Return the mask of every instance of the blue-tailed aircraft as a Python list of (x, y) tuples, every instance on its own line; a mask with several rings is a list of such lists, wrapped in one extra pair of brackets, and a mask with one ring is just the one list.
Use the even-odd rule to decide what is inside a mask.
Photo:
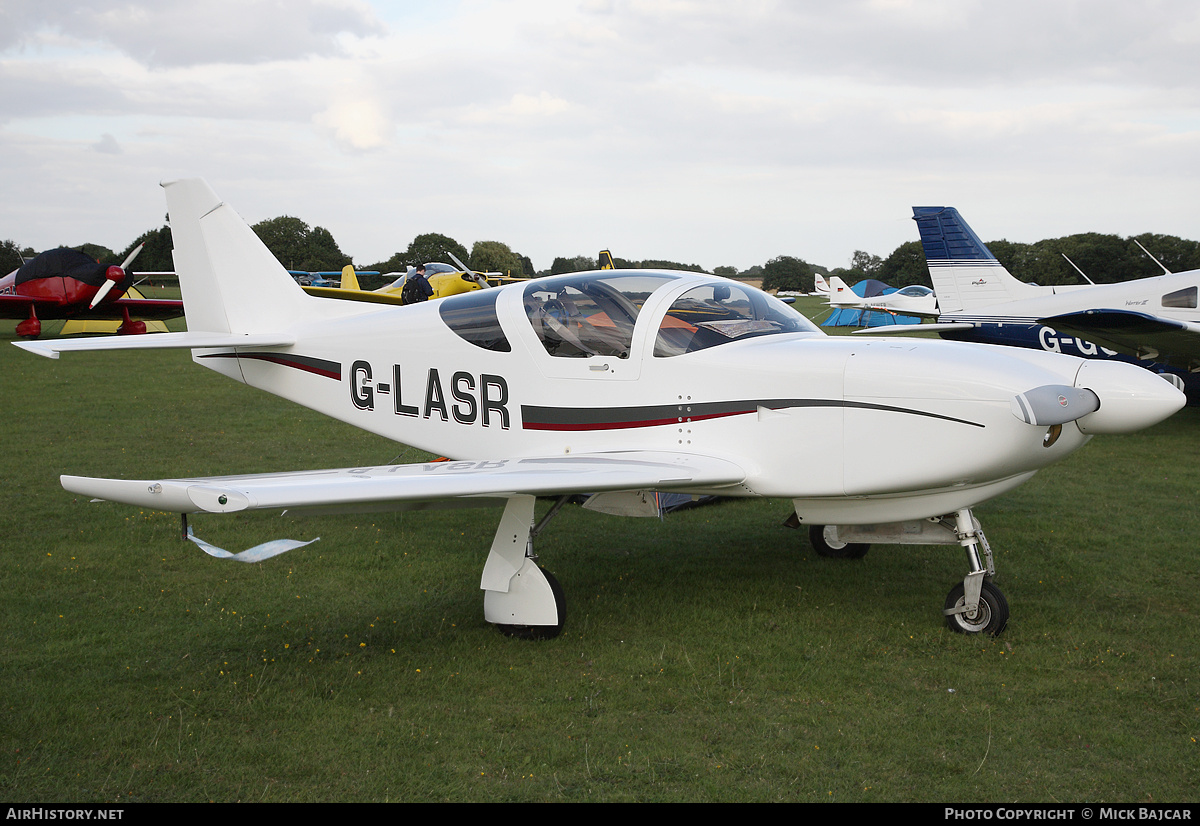
[[(190, 349), (195, 363), (365, 429), (451, 459), (441, 462), (218, 477), (127, 480), (62, 476), (62, 486), (72, 493), (170, 512), (219, 514), (254, 509), (359, 510), (491, 505), (504, 508), (481, 574), (485, 619), (510, 633), (548, 638), (562, 631), (564, 591), (536, 562), (534, 499), (598, 492), (590, 507), (629, 514), (658, 492), (783, 499), (822, 555), (861, 556), (869, 542), (951, 545), (966, 554), (967, 570), (940, 610), (955, 631), (998, 633), (1009, 619), (1008, 603), (994, 583), (993, 553), (972, 510), (1082, 447), (1093, 435), (1131, 432), (1161, 421), (1184, 405), (1181, 392), (1138, 367), (1047, 353), (934, 340), (829, 338), (788, 305), (747, 285), (699, 273), (649, 270), (602, 270), (542, 278), (401, 307), (309, 297), (288, 275), (244, 221), (200, 179), (164, 183), (189, 331), (152, 336), (16, 343), (35, 353), (172, 347)], [(905, 463), (881, 466), (872, 459), (893, 448), (897, 431), (912, 443), (934, 446)]]
[(1138, 363), (1193, 391), (1200, 391), (1200, 270), (1098, 285), (1040, 286), (1020, 282), (1005, 269), (953, 207), (913, 207), (914, 219), (917, 223), (940, 313), (936, 324), (920, 326), (920, 331), (936, 331), (950, 339), (1012, 345), (1069, 354), (1092, 359), (1118, 359)]

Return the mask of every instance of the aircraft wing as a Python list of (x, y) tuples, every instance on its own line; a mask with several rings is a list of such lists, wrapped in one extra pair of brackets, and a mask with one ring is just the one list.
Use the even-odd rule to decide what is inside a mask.
[(391, 293), (380, 293), (371, 291), (326, 287), (305, 286), (301, 288), (307, 293), (318, 297), (392, 305), (399, 305), (403, 303), (399, 294)]
[(220, 477), (149, 480), (120, 480), (62, 475), (61, 482), (65, 490), (85, 496), (179, 513), (207, 512), (222, 513), (256, 509), (306, 508), (328, 510), (403, 509), (417, 503), (451, 499), (462, 505), (485, 505), (516, 495), (545, 496), (589, 492), (644, 490), (708, 491), (741, 483), (747, 474), (733, 462), (701, 455), (655, 451), (627, 451), (609, 453), (512, 459), (460, 461)]
[(130, 318), (160, 320), (180, 317), (184, 315), (183, 301), (175, 299), (155, 299), (123, 297), (114, 301), (101, 303), (94, 308), (83, 309), (72, 317), (120, 320), (124, 319), (124, 311), (128, 310)]
[(1200, 324), (1137, 312), (1108, 309), (1098, 309), (1065, 314), (1039, 319), (1038, 323), (1137, 358), (1189, 369), (1200, 364)]
[[(184, 316), (183, 301), (170, 299), (146, 299), (122, 298), (112, 301), (103, 303), (94, 308), (83, 307), (70, 313), (71, 317), (98, 319), (123, 320), (126, 308), (131, 318), (148, 319), (166, 319)], [(66, 306), (56, 299), (19, 295), (0, 295), (0, 318), (23, 319), (27, 317), (31, 306), (37, 308), (45, 307), (60, 308)]]
[(42, 303), (37, 299), (31, 296), (0, 294), (0, 317), (7, 318), (25, 318), (28, 314), (28, 307)]

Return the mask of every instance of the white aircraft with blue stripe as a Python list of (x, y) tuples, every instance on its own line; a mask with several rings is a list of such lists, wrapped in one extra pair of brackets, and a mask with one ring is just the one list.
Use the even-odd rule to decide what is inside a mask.
[(936, 325), (921, 325), (920, 331), (934, 330), (953, 340), (1013, 345), (1091, 358), (1107, 358), (1134, 362), (1162, 374), (1181, 388), (1200, 391), (1200, 270), (1098, 285), (1040, 286), (1020, 282), (1006, 270), (953, 207), (913, 207), (914, 218), (917, 222), (940, 312)]

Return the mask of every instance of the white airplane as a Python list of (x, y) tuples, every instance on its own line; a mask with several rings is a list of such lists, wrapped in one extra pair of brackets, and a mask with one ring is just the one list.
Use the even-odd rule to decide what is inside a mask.
[(921, 331), (937, 330), (952, 339), (1019, 346), (1093, 358), (1124, 358), (1160, 372), (1168, 367), (1185, 374), (1200, 372), (1200, 270), (1100, 285), (1037, 286), (1020, 282), (1004, 268), (953, 207), (913, 207), (941, 312), (936, 325), (922, 325)]
[(814, 291), (810, 292), (806, 292), (786, 290), (777, 290), (774, 295), (781, 297), (793, 298), (804, 296), (824, 296), (828, 297), (830, 289), (829, 285), (824, 276), (819, 273), (814, 273)]
[(839, 309), (853, 309), (882, 311), (894, 314), (918, 316), (938, 316), (937, 302), (933, 289), (920, 285), (911, 285), (887, 294), (868, 297), (859, 296), (839, 276), (830, 276), (829, 305)]
[[(200, 179), (164, 183), (189, 331), (151, 336), (13, 343), (42, 355), (94, 349), (190, 348), (195, 363), (368, 430), (456, 461), (210, 478), (122, 480), (62, 476), (63, 487), (76, 494), (184, 514), (266, 509), (369, 510), (475, 505), (504, 506), (482, 575), (485, 619), (509, 633), (549, 638), (562, 630), (563, 590), (536, 562), (532, 540), (546, 521), (533, 525), (535, 497), (598, 491), (601, 509), (629, 514), (656, 491), (787, 499), (823, 555), (861, 556), (870, 541), (961, 545), (969, 570), (945, 600), (944, 617), (955, 631), (999, 633), (1008, 619), (1007, 601), (993, 583), (993, 555), (971, 508), (1017, 486), (1099, 434), (1131, 432), (1163, 420), (1185, 403), (1176, 388), (1137, 367), (1050, 354), (932, 340), (830, 338), (785, 304), (751, 287), (712, 276), (674, 271), (606, 270), (543, 278), (404, 307), (329, 301), (304, 294), (239, 216)], [(881, 466), (872, 460), (891, 446), (895, 431), (938, 450), (915, 452), (910, 463)]]

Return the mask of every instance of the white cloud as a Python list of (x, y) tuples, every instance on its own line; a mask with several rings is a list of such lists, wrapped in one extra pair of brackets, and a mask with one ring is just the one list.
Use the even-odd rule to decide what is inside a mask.
[(337, 35), (346, 32), (362, 37), (383, 33), (384, 28), (367, 3), (356, 0), (291, 0), (285, 4), (267, 0), (157, 0), (153, 2), (125, 2), (121, 0), (94, 0), (85, 5), (40, 2), (36, 0), (10, 0), (0, 22), (7, 23), (0, 47), (15, 45), (30, 47), (57, 43), (59, 35), (71, 38), (85, 48), (88, 43), (104, 43), (146, 64), (160, 67), (220, 63), (248, 64), (312, 54), (341, 53)]
[(118, 155), (123, 153), (123, 150), (113, 135), (105, 133), (98, 142), (93, 144), (92, 148), (97, 152), (104, 154)]
[[(180, 174), (205, 174), (226, 198), (255, 220), (289, 212), (331, 229), (345, 248), (369, 261), (385, 258), (421, 231), (447, 232), (465, 242), (498, 237), (546, 267), (554, 255), (591, 254), (600, 243), (621, 247), (620, 255), (748, 266), (785, 253), (836, 266), (858, 248), (882, 254), (914, 236), (907, 208), (917, 201), (979, 206), (999, 226), (981, 232), (1030, 239), (1105, 226), (1196, 235), (1188, 218), (1200, 131), (1200, 86), (1193, 69), (1200, 14), (1191, 2), (983, 2), (979, 0), (862, 0), (837, 4), (652, 0), (463, 0), (457, 3), (243, 2), (93, 0), (80, 8), (11, 0), (0, 7), (0, 165), (9, 186), (44, 197), (44, 210), (0, 206), (0, 236), (56, 244), (64, 222), (84, 233), (97, 217), (74, 192), (119, 190), (123, 204), (157, 200), (156, 180)], [(130, 236), (95, 240), (118, 247), (145, 229), (142, 212), (109, 213), (96, 228)]]
[(391, 129), (389, 120), (379, 102), (368, 98), (337, 99), (325, 109), (315, 115), (313, 120), (322, 132), (330, 134), (335, 143), (352, 151), (364, 151), (378, 149), (388, 141)]

